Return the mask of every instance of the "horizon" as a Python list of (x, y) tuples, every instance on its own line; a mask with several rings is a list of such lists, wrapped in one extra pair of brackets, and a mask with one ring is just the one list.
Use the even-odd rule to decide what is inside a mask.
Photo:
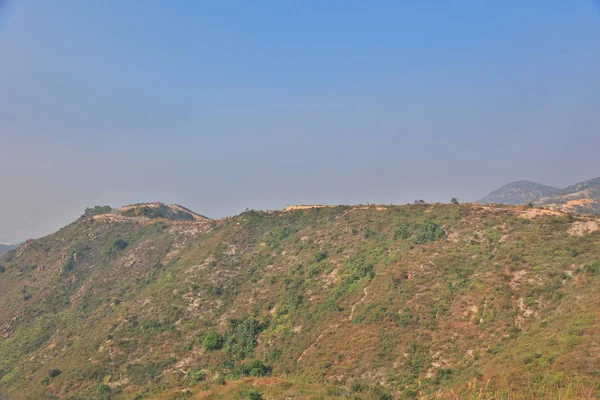
[(4, 197), (0, 210), (0, 242), (42, 237), (77, 219), (87, 207), (106, 204), (116, 207), (157, 199), (168, 204), (180, 204), (212, 219), (238, 214), (246, 209), (278, 209), (297, 204), (405, 204), (421, 198), (429, 202), (448, 202), (452, 196), (463, 202), (474, 202), (507, 183), (524, 180), (560, 188), (600, 176), (600, 166), (597, 161), (600, 89), (596, 66), (600, 63), (600, 21), (597, 3), (593, 0), (484, 3), (472, 0), (454, 4), (377, 2), (368, 4), (357, 2), (267, 2), (252, 5), (233, 1), (218, 3), (184, 1), (176, 3), (149, 1), (139, 5), (125, 2), (82, 3), (75, 1), (52, 2), (32, 1), (6, 2), (0, 12), (0, 53), (3, 57), (0, 91), (9, 94), (0, 99), (0, 162)]

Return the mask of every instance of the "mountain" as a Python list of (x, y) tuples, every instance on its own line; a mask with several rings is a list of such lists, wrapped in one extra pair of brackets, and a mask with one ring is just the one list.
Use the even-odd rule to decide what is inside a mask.
[(0, 244), (0, 255), (1, 255), (10, 251), (18, 247), (18, 245), (14, 245)]
[(524, 180), (521, 180), (507, 184), (493, 191), (487, 196), (481, 199), (478, 203), (485, 204), (507, 204), (511, 205), (526, 204), (530, 202), (536, 201), (542, 198), (547, 197), (559, 192), (560, 189)]
[(600, 176), (593, 179), (581, 182), (563, 189), (556, 193), (536, 200), (536, 204), (552, 209), (576, 213), (600, 213)]
[(504, 206), (421, 204), (394, 206), (291, 207), (286, 211), (251, 211), (215, 221), (175, 205), (149, 203), (114, 209), (107, 207), (89, 208), (82, 217), (49, 236), (23, 243), (18, 250), (0, 256), (0, 397), (11, 399), (284, 399), (310, 399), (489, 398), (595, 398), (594, 383), (598, 381), (600, 314), (598, 291), (600, 287), (600, 217), (575, 216), (553, 210)]

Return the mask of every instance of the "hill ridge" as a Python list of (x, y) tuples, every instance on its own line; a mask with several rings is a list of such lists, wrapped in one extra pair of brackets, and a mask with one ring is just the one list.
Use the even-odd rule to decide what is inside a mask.
[[(260, 386), (272, 398), (306, 390), (315, 397), (344, 398), (353, 394), (352, 388), (367, 387), (361, 396), (368, 399), (381, 392), (406, 397), (413, 391), (431, 394), (452, 387), (461, 388), (475, 377), (496, 382), (567, 382), (571, 374), (582, 380), (595, 378), (591, 366), (600, 355), (593, 339), (600, 326), (596, 313), (596, 258), (600, 251), (600, 218), (593, 216), (573, 216), (561, 211), (522, 207), (464, 204), (413, 204), (401, 206), (360, 205), (273, 211), (250, 211), (220, 220), (187, 220), (122, 216), (118, 210), (81, 219), (44, 238), (28, 241), (17, 251), (0, 257), (0, 305), (0, 391), (11, 399), (79, 396), (83, 398), (99, 397), (99, 389), (114, 399), (142, 396), (173, 398), (187, 390), (199, 395), (204, 389), (219, 388), (222, 380), (244, 385), (242, 377), (272, 374), (275, 380), (288, 380), (287, 388)], [(302, 375), (316, 382), (309, 388), (303, 386)]]

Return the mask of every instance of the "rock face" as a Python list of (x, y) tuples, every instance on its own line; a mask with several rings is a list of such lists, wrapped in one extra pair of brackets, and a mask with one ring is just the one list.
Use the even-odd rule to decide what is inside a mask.
[(552, 195), (559, 192), (560, 189), (524, 180), (521, 180), (507, 184), (493, 191), (487, 196), (478, 201), (483, 204), (506, 204), (513, 205), (524, 204), (538, 200)]

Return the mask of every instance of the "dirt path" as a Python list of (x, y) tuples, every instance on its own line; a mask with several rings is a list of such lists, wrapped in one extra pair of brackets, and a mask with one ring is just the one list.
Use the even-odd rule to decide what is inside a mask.
[(348, 318), (341, 321), (336, 324), (330, 326), (324, 330), (300, 356), (297, 360), (298, 364), (308, 352), (315, 347), (315, 346), (321, 339), (324, 335), (330, 331), (338, 328), (343, 322), (348, 321), (352, 321), (357, 306), (364, 302), (368, 295), (368, 291), (373, 283), (375, 278), (373, 278), (367, 287), (364, 288), (363, 291), (364, 294), (360, 300), (352, 305), (350, 314)]

